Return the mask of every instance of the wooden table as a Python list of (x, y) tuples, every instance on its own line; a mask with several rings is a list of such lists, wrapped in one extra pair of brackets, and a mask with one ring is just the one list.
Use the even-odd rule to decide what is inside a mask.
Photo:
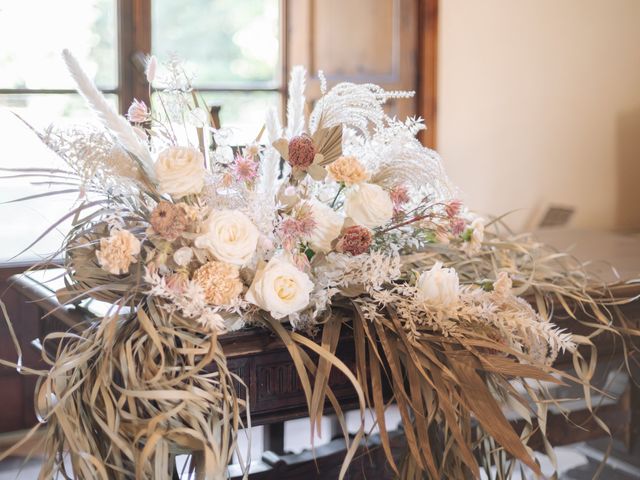
[[(253, 425), (266, 425), (265, 448), (270, 451), (264, 454), (261, 470), (254, 478), (289, 478), (283, 465), (299, 472), (316, 472), (314, 459), (288, 455), (283, 450), (283, 421), (307, 416), (305, 398), (289, 355), (279, 340), (262, 330), (250, 329), (223, 335), (220, 339), (231, 369), (242, 378), (249, 390)], [(55, 310), (40, 323), (39, 340), (54, 331), (66, 330), (100, 315), (108, 306), (95, 301), (86, 301), (78, 306), (60, 306), (54, 293), (59, 286), (62, 269), (34, 272), (14, 278), (14, 289), (23, 299), (36, 307), (41, 317)], [(639, 433), (640, 393), (632, 384), (619, 401), (602, 406), (598, 413), (613, 430), (628, 441)], [(630, 278), (633, 271), (640, 273), (640, 241), (624, 237), (604, 235), (597, 238), (589, 237), (589, 243), (608, 255), (604, 260), (617, 267)], [(577, 409), (570, 418), (582, 428), (571, 427), (560, 415), (550, 415), (548, 423), (548, 436), (554, 445), (566, 444), (593, 438), (603, 435), (587, 412)], [(356, 405), (355, 395), (347, 379), (334, 369), (330, 382), (338, 399), (345, 409)], [(325, 477), (341, 461), (343, 451), (336, 442), (315, 451), (320, 467), (326, 459)], [(619, 362), (622, 351), (618, 342), (610, 336), (603, 335), (597, 338), (600, 359), (610, 359)], [(348, 348), (353, 343), (344, 341), (344, 347), (338, 351), (338, 355), (349, 367), (354, 365), (354, 352)], [(637, 302), (622, 309), (629, 318), (640, 319), (640, 306)], [(603, 258), (597, 251), (589, 253), (582, 250), (581, 258)], [(567, 357), (559, 359), (558, 367), (568, 369), (572, 368)], [(640, 291), (639, 286), (627, 286), (625, 291), (626, 295)], [(368, 468), (385, 468), (367, 461)], [(567, 321), (559, 319), (558, 323), (561, 327)], [(377, 461), (385, 463), (381, 454)], [(362, 464), (356, 468), (364, 469)]]

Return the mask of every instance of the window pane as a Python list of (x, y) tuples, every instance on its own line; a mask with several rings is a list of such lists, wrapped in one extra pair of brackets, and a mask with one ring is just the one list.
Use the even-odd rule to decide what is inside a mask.
[(209, 106), (221, 106), (220, 114), (221, 127), (232, 129), (232, 135), (233, 143), (238, 145), (249, 143), (255, 139), (264, 124), (267, 109), (272, 106), (278, 108), (280, 96), (277, 92), (203, 92), (202, 96)]
[(163, 60), (176, 53), (185, 63), (188, 70), (196, 75), (194, 84), (198, 86), (214, 86), (221, 83), (232, 83), (239, 84), (251, 82), (268, 81), (274, 82), (278, 81), (279, 23), (278, 0), (192, 0), (187, 4), (173, 0), (152, 0), (152, 52)]
[[(0, 108), (4, 107), (17, 114), (33, 126), (37, 128), (44, 128), (53, 123), (95, 121), (95, 117), (80, 95), (76, 94), (0, 94)], [(111, 104), (117, 109), (117, 96), (112, 94), (104, 95)]]
[[(31, 182), (43, 181), (40, 177), (0, 179), (0, 224), (6, 226), (0, 230), (0, 262), (6, 262), (21, 251), (68, 211), (77, 199), (78, 193), (45, 197), (17, 203), (3, 203), (23, 197), (72, 188), (61, 185), (32, 185)], [(6, 109), (0, 108), (0, 129), (3, 133), (0, 149), (1, 167), (6, 168), (24, 167), (31, 168), (65, 168), (62, 160), (46, 147), (32, 131)], [(64, 234), (68, 231), (70, 222), (68, 221), (53, 231), (34, 248), (14, 260), (35, 260), (56, 251), (60, 247)], [(12, 172), (2, 171), (0, 175), (12, 175)]]
[(0, 88), (9, 89), (74, 88), (60, 55), (64, 47), (71, 50), (100, 88), (111, 89), (117, 87), (117, 53), (116, 0), (0, 0), (0, 72)]

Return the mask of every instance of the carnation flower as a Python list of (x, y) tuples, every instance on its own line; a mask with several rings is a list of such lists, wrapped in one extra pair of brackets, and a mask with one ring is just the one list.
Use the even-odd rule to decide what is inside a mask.
[(230, 305), (241, 294), (243, 287), (241, 280), (240, 282), (239, 269), (234, 265), (217, 261), (210, 261), (205, 264), (196, 270), (193, 275), (193, 281), (197, 284), (204, 290), (206, 301), (211, 304), (216, 305)]
[(160, 201), (154, 209), (151, 215), (150, 223), (155, 233), (167, 240), (172, 241), (176, 240), (187, 227), (187, 217), (185, 211), (178, 206), (166, 201)]
[(294, 168), (305, 169), (312, 164), (316, 153), (312, 138), (306, 135), (302, 135), (291, 138), (289, 145), (288, 163)]
[(145, 102), (134, 99), (129, 108), (127, 113), (127, 117), (131, 123), (142, 123), (148, 120), (149, 116), (149, 112)]
[(249, 157), (244, 157), (240, 155), (237, 155), (232, 166), (232, 170), (234, 175), (236, 179), (240, 181), (251, 182), (256, 178), (257, 174), (258, 163), (257, 163)]
[(364, 167), (356, 157), (350, 156), (341, 156), (327, 167), (328, 175), (334, 180), (349, 185), (357, 184), (365, 181), (369, 177)]
[(175, 294), (182, 294), (185, 290), (187, 286), (188, 282), (188, 276), (184, 273), (172, 273), (165, 278), (166, 284), (168, 289)]
[(110, 273), (115, 275), (119, 275), (128, 272), (130, 265), (137, 262), (136, 256), (140, 253), (141, 243), (133, 234), (126, 230), (113, 230), (109, 237), (100, 239), (100, 250), (96, 250), (96, 256), (101, 267)]
[(336, 248), (337, 251), (343, 253), (348, 253), (355, 256), (362, 254), (368, 251), (372, 242), (372, 236), (371, 232), (368, 228), (358, 225), (357, 225), (346, 228), (343, 234), (338, 241)]
[(418, 292), (417, 300), (425, 303), (430, 306), (440, 309), (450, 309), (456, 307), (459, 301), (460, 289), (458, 276), (456, 271), (452, 268), (443, 268), (443, 263), (438, 260), (431, 269), (421, 274), (416, 285)]

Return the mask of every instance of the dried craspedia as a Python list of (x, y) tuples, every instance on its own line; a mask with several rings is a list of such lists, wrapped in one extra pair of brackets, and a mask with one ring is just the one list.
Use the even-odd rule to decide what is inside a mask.
[(216, 261), (210, 261), (196, 270), (193, 275), (193, 281), (199, 285), (204, 291), (206, 300), (209, 304), (218, 305), (230, 305), (239, 296), (243, 289), (243, 285), (240, 279), (240, 273), (238, 267), (227, 263)]
[(293, 168), (305, 169), (309, 167), (313, 162), (316, 152), (312, 139), (306, 135), (300, 135), (292, 138), (289, 143), (289, 157), (288, 162)]
[(362, 254), (368, 251), (372, 242), (372, 236), (371, 232), (368, 228), (358, 225), (352, 226), (345, 229), (336, 246), (336, 251), (343, 253), (348, 253), (355, 256)]
[(153, 229), (158, 235), (167, 240), (174, 241), (181, 233), (185, 231), (188, 222), (186, 213), (183, 209), (167, 201), (160, 201), (151, 214), (150, 222)]

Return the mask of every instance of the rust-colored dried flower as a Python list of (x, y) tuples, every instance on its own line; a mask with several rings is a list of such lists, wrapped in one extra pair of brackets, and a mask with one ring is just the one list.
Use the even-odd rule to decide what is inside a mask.
[(305, 169), (309, 167), (313, 162), (316, 151), (312, 139), (306, 135), (300, 135), (292, 138), (289, 143), (289, 155), (288, 162), (293, 168)]
[(327, 167), (327, 171), (330, 177), (335, 181), (350, 185), (361, 183), (368, 179), (368, 175), (364, 167), (356, 157), (350, 156), (341, 156)]
[(158, 235), (167, 240), (174, 241), (181, 233), (185, 231), (188, 222), (185, 210), (167, 201), (160, 201), (151, 214), (150, 222), (153, 229)]
[(368, 251), (372, 242), (372, 236), (371, 231), (367, 228), (359, 225), (355, 225), (345, 229), (336, 246), (336, 251), (343, 253), (348, 253), (355, 256), (362, 254)]
[(193, 281), (203, 288), (207, 302), (214, 305), (230, 305), (241, 293), (243, 288), (238, 267), (234, 265), (217, 261), (210, 261), (196, 270), (193, 275)]

